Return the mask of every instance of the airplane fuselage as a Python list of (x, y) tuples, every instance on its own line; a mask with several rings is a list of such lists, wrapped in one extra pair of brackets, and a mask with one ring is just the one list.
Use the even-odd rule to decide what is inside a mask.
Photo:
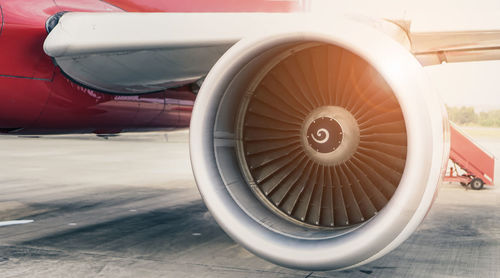
[(285, 1), (203, 1), (199, 0), (186, 2), (180, 1), (155, 1), (117, 0), (110, 1), (82, 0), (75, 1), (61, 0), (24, 1), (20, 2), (0, 0), (0, 132), (19, 134), (50, 133), (114, 133), (128, 130), (188, 127), (195, 98), (191, 86), (181, 86), (153, 93), (133, 95), (119, 95), (98, 91), (82, 85), (68, 77), (43, 50), (43, 43), (47, 35), (46, 24), (48, 18), (59, 12), (197, 12), (287, 12), (297, 8), (293, 2)]

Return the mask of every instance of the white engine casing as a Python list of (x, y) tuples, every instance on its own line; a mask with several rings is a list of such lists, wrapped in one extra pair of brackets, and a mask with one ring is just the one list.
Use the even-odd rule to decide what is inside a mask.
[[(371, 27), (340, 18), (333, 24), (325, 26), (318, 22), (308, 22), (298, 29), (282, 28), (264, 31), (261, 36), (243, 39), (226, 52), (206, 77), (195, 104), (190, 128), (190, 148), (193, 171), (202, 197), (214, 218), (233, 239), (255, 254), (274, 263), (288, 267), (312, 270), (341, 269), (353, 267), (370, 262), (386, 254), (398, 246), (413, 233), (424, 218), (433, 203), (442, 174), (443, 164), (447, 161), (448, 153), (447, 121), (443, 106), (431, 87), (422, 66), (408, 50), (383, 33)], [(255, 78), (266, 73), (272, 67), (269, 63), (292, 46), (310, 42), (333, 45), (354, 53), (363, 59), (375, 69), (389, 85), (401, 107), (407, 132), (407, 151), (405, 168), (396, 191), (387, 204), (372, 218), (360, 224), (342, 229), (316, 229), (298, 225), (279, 216), (259, 200), (243, 177), (242, 170), (234, 153), (238, 140), (233, 119), (238, 117), (239, 103)]]

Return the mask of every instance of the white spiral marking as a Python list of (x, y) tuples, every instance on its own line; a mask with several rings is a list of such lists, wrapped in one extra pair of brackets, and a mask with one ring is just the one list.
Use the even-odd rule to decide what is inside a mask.
[(321, 138), (323, 134), (325, 137), (325, 138), (321, 140), (317, 139), (313, 133), (311, 133), (312, 139), (317, 143), (322, 144), (326, 143), (329, 139), (329, 135), (330, 137), (328, 130), (324, 128), (322, 128), (318, 130), (316, 134), (317, 134), (317, 136)]

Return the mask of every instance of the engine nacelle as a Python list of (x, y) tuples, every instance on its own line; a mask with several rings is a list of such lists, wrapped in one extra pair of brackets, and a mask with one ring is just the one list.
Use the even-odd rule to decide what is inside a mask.
[(300, 30), (286, 30), (271, 32), (258, 38), (244, 39), (231, 48), (216, 64), (205, 80), (196, 102), (191, 123), (190, 138), (192, 166), (201, 195), (214, 218), (231, 237), (256, 255), (283, 266), (312, 270), (341, 269), (367, 263), (393, 250), (415, 230), (431, 207), (447, 155), (447, 121), (439, 99), (432, 91), (422, 67), (406, 49), (392, 39), (372, 28), (352, 22), (340, 20), (326, 30), (307, 25)]

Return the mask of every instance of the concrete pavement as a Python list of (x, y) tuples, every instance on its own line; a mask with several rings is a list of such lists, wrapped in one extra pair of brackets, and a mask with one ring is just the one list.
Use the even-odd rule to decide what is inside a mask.
[(465, 190), (457, 184), (444, 184), (432, 211), (414, 235), (397, 249), (381, 259), (361, 267), (340, 272), (305, 272), (279, 267), (256, 257), (235, 243), (219, 228), (201, 201), (191, 173), (188, 154), (187, 135), (186, 131), (178, 133), (155, 133), (123, 135), (106, 139), (88, 135), (25, 137), (0, 136), (0, 221), (15, 220), (34, 220), (34, 222), (0, 227), (0, 277), (500, 277), (500, 192), (498, 188), (479, 191)]

